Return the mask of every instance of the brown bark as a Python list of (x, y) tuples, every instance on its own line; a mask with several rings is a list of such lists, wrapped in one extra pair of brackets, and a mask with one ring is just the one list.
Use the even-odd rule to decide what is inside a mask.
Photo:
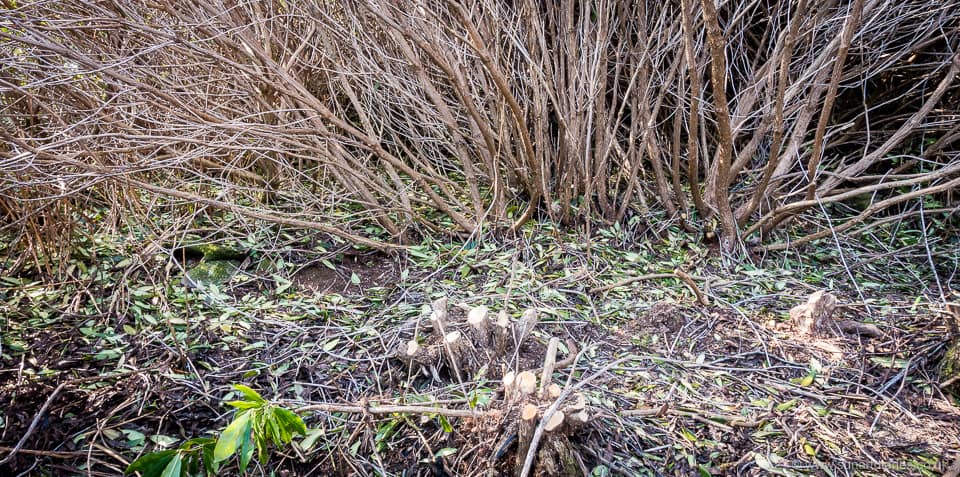
[(703, 15), (711, 59), (711, 83), (713, 95), (714, 113), (716, 118), (719, 138), (717, 146), (717, 161), (714, 168), (717, 178), (713, 196), (713, 203), (716, 207), (722, 233), (721, 241), (724, 251), (732, 251), (739, 242), (736, 223), (733, 216), (729, 198), (730, 170), (733, 144), (729, 108), (726, 93), (726, 76), (725, 43), (719, 25), (715, 0), (702, 0)]

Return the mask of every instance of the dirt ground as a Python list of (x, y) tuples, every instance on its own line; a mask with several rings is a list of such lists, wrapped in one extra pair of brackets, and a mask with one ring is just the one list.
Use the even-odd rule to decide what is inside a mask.
[[(601, 316), (605, 294), (568, 293), (568, 300), (602, 318), (562, 318), (544, 307), (529, 339), (513, 352), (459, 377), (440, 355), (433, 369), (410, 369), (396, 355), (411, 338), (429, 342), (431, 324), (424, 313), (439, 294), (428, 275), (413, 288), (402, 285), (399, 261), (358, 258), (337, 264), (305, 267), (294, 275), (292, 294), (316, 310), (292, 320), (277, 317), (294, 314), (282, 301), (270, 312), (237, 311), (242, 337), (225, 341), (212, 313), (194, 325), (205, 338), (176, 344), (148, 332), (134, 335), (90, 330), (87, 316), (60, 316), (57, 325), (26, 335), (22, 354), (5, 354), (0, 367), (0, 398), (4, 418), (0, 439), (3, 475), (119, 475), (138, 453), (223, 427), (228, 384), (242, 382), (295, 409), (338, 404), (358, 406), (359, 412), (304, 412), (308, 426), (323, 431), (312, 445), (277, 450), (265, 468), (288, 475), (516, 475), (518, 402), (503, 381), (505, 374), (542, 367), (550, 337), (562, 343), (558, 358), (571, 357), (572, 363), (552, 375), (566, 400), (582, 397), (588, 422), (564, 431), (563, 438), (582, 475), (951, 475), (960, 461), (960, 409), (955, 398), (941, 392), (936, 364), (950, 338), (946, 316), (891, 300), (888, 314), (869, 319), (871, 312), (842, 293), (838, 317), (873, 321), (881, 335), (872, 337), (837, 332), (817, 338), (798, 336), (782, 315), (758, 312), (750, 316), (737, 307), (699, 304), (692, 298), (631, 301), (633, 308), (607, 319)], [(490, 303), (490, 312), (506, 311), (515, 325), (528, 305), (463, 295), (450, 297), (449, 329), (472, 336), (465, 317), (478, 301)], [(379, 412), (377, 405), (430, 405), (441, 412)], [(356, 318), (356, 325), (346, 329), (322, 311)], [(635, 296), (658, 292), (655, 285), (641, 284)], [(116, 357), (106, 352), (120, 340), (126, 344)], [(545, 434), (540, 443), (542, 452), (558, 435)], [(535, 402), (543, 413), (554, 402), (549, 399)]]

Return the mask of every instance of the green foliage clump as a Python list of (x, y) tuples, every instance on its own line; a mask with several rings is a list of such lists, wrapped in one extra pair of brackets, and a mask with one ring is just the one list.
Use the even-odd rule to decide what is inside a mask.
[(269, 458), (268, 447), (270, 443), (278, 447), (291, 443), (294, 434), (306, 435), (307, 429), (301, 417), (294, 412), (264, 399), (254, 389), (235, 383), (232, 388), (242, 393), (244, 399), (226, 402), (231, 406), (238, 409), (232, 422), (223, 430), (218, 438), (196, 438), (186, 441), (179, 448), (149, 453), (139, 458), (126, 469), (126, 474), (140, 472), (143, 477), (178, 477), (211, 476), (218, 474), (221, 465), (239, 452), (238, 464), (240, 473), (245, 473), (256, 449), (260, 464), (265, 464)]

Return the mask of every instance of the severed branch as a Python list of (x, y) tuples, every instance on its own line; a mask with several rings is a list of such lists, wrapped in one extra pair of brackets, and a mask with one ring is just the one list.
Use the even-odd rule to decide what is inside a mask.
[(703, 306), (709, 306), (709, 301), (701, 291), (690, 275), (678, 268), (674, 271), (674, 275), (679, 278), (693, 292), (696, 297), (698, 302)]
[(394, 405), (364, 406), (356, 404), (339, 404), (317, 403), (308, 405), (295, 409), (297, 413), (314, 411), (329, 412), (359, 413), (382, 414), (402, 413), (417, 414), (432, 414), (441, 415), (449, 417), (467, 417), (476, 418), (490, 415), (491, 411), (483, 411), (463, 409), (453, 409), (431, 406), (407, 405)]
[[(654, 273), (652, 274), (646, 274), (627, 278), (611, 284), (598, 287), (588, 290), (590, 294), (602, 293), (619, 287), (628, 285), (636, 282), (648, 280), (674, 278), (680, 278), (676, 273)], [(709, 278), (690, 274), (686, 275), (692, 280), (706, 281)]]
[(665, 403), (662, 407), (643, 409), (629, 409), (620, 411), (619, 414), (624, 417), (650, 417), (677, 416), (697, 418), (698, 422), (726, 428), (735, 427), (752, 428), (759, 427), (765, 421), (748, 419), (742, 416), (710, 413), (694, 409), (671, 409)]
[(947, 182), (902, 194), (874, 203), (858, 215), (837, 226), (816, 232), (788, 242), (776, 243), (756, 248), (766, 251), (775, 251), (784, 250), (836, 234), (843, 232), (863, 222), (878, 212), (893, 205), (960, 187), (960, 176)]
[(560, 338), (552, 337), (548, 344), (541, 375), (540, 390), (541, 397), (545, 397), (548, 389), (552, 383), (552, 377), (556, 364), (556, 356)]

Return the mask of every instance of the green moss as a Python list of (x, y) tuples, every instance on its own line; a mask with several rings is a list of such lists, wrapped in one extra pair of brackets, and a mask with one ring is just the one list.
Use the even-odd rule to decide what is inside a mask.
[[(940, 363), (940, 381), (945, 382), (960, 376), (960, 339), (953, 342), (948, 348)], [(956, 395), (960, 396), (960, 380), (954, 380), (952, 384), (946, 387), (946, 390)]]
[(246, 256), (245, 252), (236, 248), (222, 245), (210, 244), (200, 244), (188, 246), (185, 249), (189, 252), (203, 255), (204, 261), (229, 260), (241, 259)]
[(204, 260), (188, 271), (187, 276), (188, 285), (199, 287), (210, 285), (222, 285), (229, 281), (239, 266), (239, 261), (233, 260)]

